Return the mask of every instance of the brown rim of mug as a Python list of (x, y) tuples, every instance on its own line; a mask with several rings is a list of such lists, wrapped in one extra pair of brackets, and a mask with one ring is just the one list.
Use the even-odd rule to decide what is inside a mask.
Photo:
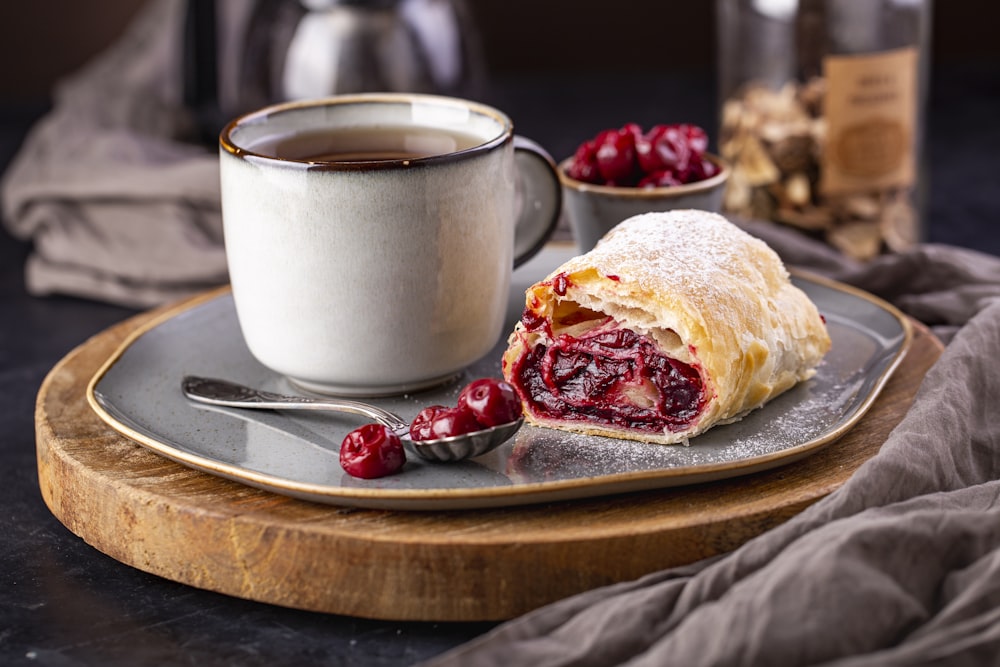
[[(495, 108), (476, 102), (451, 97), (422, 94), (392, 93), (361, 93), (356, 94), (287, 102), (271, 105), (239, 116), (229, 122), (220, 132), (219, 143), (221, 149), (237, 158), (323, 171), (348, 171), (413, 167), (457, 161), (487, 152), (499, 146), (513, 141), (513, 124), (508, 116)], [(464, 108), (481, 115), (489, 117), (499, 123), (502, 129), (496, 136), (472, 147), (463, 150), (417, 158), (343, 162), (331, 161), (315, 161), (285, 158), (255, 152), (237, 145), (231, 138), (232, 133), (240, 126), (261, 122), (272, 116), (305, 108), (340, 105), (382, 103), (407, 104), (422, 101), (429, 104)]]
[(650, 198), (675, 197), (693, 194), (709, 190), (723, 184), (729, 178), (730, 168), (726, 162), (714, 154), (704, 153), (704, 157), (720, 168), (719, 173), (712, 177), (704, 180), (680, 185), (646, 188), (618, 186), (608, 186), (589, 183), (575, 179), (567, 175), (566, 169), (574, 157), (569, 157), (560, 163), (557, 171), (562, 185), (570, 189), (599, 195), (619, 197)]

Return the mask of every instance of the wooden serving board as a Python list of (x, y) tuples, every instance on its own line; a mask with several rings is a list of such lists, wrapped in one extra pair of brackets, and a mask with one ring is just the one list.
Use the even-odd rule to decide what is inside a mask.
[(90, 339), (65, 357), (44, 380), (36, 404), (37, 463), (42, 495), (50, 510), (68, 529), (99, 550), (127, 565), (182, 583), (235, 596), (300, 609), (392, 620), (462, 621), (507, 619), (572, 594), (727, 552), (798, 513), (839, 486), (878, 449), (909, 407), (925, 373), (941, 354), (942, 344), (916, 322), (913, 345), (869, 413), (840, 441), (801, 461), (763, 473), (719, 482), (586, 500), (501, 509), (434, 512), (407, 512), (340, 508), (295, 500), (189, 469), (159, 456), (112, 430), (88, 407), (86, 384), (132, 331), (152, 317), (185, 310), (186, 302), (131, 318)]

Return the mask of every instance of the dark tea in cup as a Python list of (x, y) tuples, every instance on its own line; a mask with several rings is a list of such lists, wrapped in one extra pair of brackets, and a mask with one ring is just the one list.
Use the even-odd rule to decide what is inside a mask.
[(277, 137), (268, 137), (247, 147), (253, 152), (282, 159), (310, 162), (360, 162), (394, 160), (413, 160), (448, 154), (470, 149), (484, 142), (481, 137), (452, 130), (419, 126), (333, 128), (304, 131)]

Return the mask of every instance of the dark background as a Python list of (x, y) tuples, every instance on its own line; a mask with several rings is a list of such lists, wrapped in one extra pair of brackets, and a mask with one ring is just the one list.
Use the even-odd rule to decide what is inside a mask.
[[(714, 62), (713, 6), (712, 0), (633, 0), (629, 2), (610, 2), (599, 0), (467, 0), (467, 5), (481, 33), (484, 51), (491, 72), (500, 75), (520, 72), (665, 71), (681, 67), (710, 67)], [(0, 95), (0, 104), (36, 104), (45, 99), (54, 81), (69, 73), (106, 46), (120, 33), (145, 0), (48, 0), (44, 2), (16, 2), (9, 0), (0, 3)], [(995, 32), (1000, 23), (1000, 4), (989, 0), (939, 0), (934, 4), (933, 51), (935, 62), (946, 63), (1000, 58), (1000, 41)]]
[[(714, 73), (716, 55), (713, 0), (633, 0), (627, 3), (592, 0), (466, 0), (466, 6), (478, 31), (488, 76), (484, 100), (510, 113), (518, 132), (539, 141), (558, 160), (570, 155), (578, 143), (602, 129), (627, 123), (694, 122), (714, 133), (717, 124)], [(964, 246), (1000, 254), (1000, 198), (993, 196), (993, 174), (1000, 170), (1000, 42), (995, 33), (1000, 23), (1000, 4), (990, 0), (939, 0), (933, 4), (932, 66), (927, 135), (928, 179), (925, 240)], [(118, 37), (146, 0), (49, 0), (45, 2), (0, 1), (0, 173), (4, 168), (33, 122), (47, 110), (53, 84), (73, 72)]]

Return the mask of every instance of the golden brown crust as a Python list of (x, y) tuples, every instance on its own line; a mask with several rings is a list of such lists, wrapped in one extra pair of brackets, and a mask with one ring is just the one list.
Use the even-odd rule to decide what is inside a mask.
[[(525, 401), (526, 418), (536, 424), (581, 432), (669, 444), (684, 441), (721, 422), (734, 421), (812, 375), (831, 343), (817, 307), (792, 283), (779, 257), (766, 245), (718, 215), (702, 211), (686, 210), (635, 216), (617, 226), (591, 251), (568, 261), (526, 291), (526, 310), (547, 321), (558, 320), (575, 309), (611, 315), (619, 325), (653, 338), (664, 355), (695, 367), (700, 372), (706, 399), (701, 414), (683, 429), (653, 434), (591, 422), (569, 422), (540, 414)], [(549, 345), (545, 330), (529, 330), (520, 322), (511, 335), (503, 363), (505, 377), (517, 386), (512, 373), (517, 361), (535, 345)]]

